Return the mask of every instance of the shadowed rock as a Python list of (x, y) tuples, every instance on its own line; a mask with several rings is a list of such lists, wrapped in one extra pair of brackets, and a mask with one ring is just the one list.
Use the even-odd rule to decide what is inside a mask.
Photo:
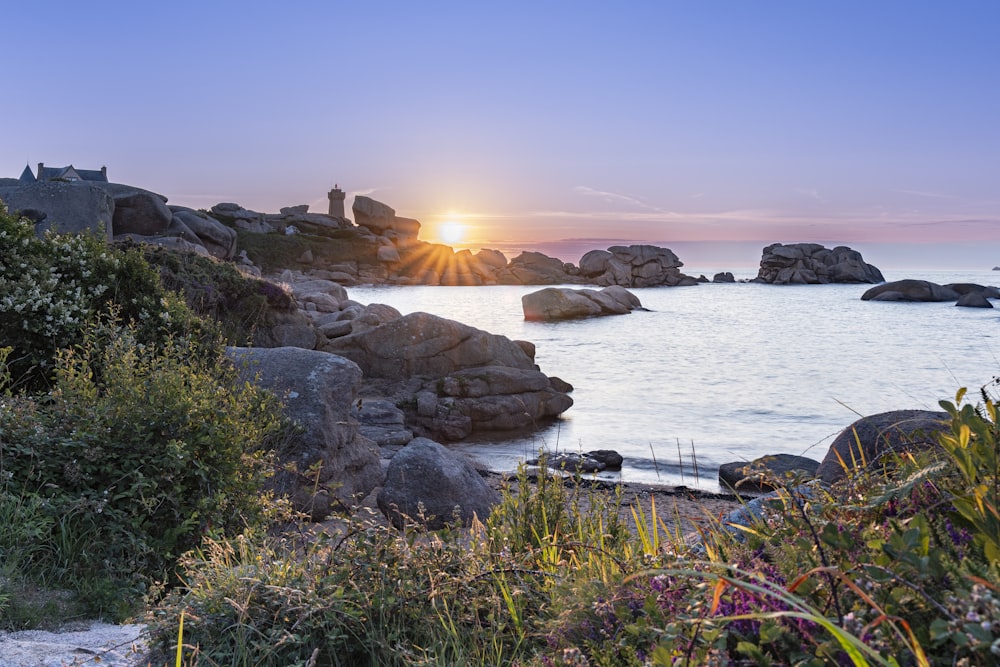
[(883, 457), (888, 453), (914, 449), (924, 449), (936, 446), (936, 434), (949, 428), (949, 416), (945, 412), (921, 410), (897, 410), (865, 417), (855, 422), (841, 432), (837, 437), (817, 470), (817, 476), (827, 483), (833, 483), (844, 479), (849, 472), (884, 464)]
[(928, 302), (956, 301), (960, 294), (952, 289), (929, 281), (912, 279), (905, 279), (882, 284), (868, 290), (862, 295), (861, 300), (884, 301)]
[[(279, 453), (283, 463), (293, 463), (298, 471), (280, 470), (272, 479), (277, 491), (289, 495), (297, 509), (308, 513), (317, 521), (329, 515), (335, 500), (349, 504), (359, 500), (382, 482), (382, 472), (377, 451), (371, 442), (360, 435), (358, 425), (351, 412), (362, 371), (353, 362), (327, 353), (290, 347), (280, 348), (228, 348), (227, 353), (246, 378), (276, 393), (283, 401), (285, 415), (302, 428)], [(319, 473), (308, 472), (316, 466)]]
[(810, 458), (787, 454), (777, 454), (761, 457), (749, 463), (743, 461), (722, 464), (719, 469), (719, 480), (722, 485), (737, 491), (763, 492), (772, 490), (784, 483), (814, 478), (820, 463)]
[(398, 452), (392, 459), (387, 470), (385, 483), (377, 498), (378, 507), (396, 528), (402, 528), (408, 518), (432, 529), (440, 529), (457, 519), (463, 525), (469, 526), (475, 517), (485, 522), (495, 505), (500, 502), (500, 495), (488, 485), (466, 458), (427, 438), (416, 438)]

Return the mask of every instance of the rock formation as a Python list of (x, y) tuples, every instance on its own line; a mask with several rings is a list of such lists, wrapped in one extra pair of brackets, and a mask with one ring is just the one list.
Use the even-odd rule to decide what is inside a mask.
[(798, 284), (859, 283), (881, 283), (884, 279), (880, 271), (872, 265), (865, 263), (860, 253), (845, 246), (839, 246), (830, 250), (818, 244), (804, 243), (785, 245), (777, 243), (764, 248), (756, 281), (777, 285)]
[(445, 440), (459, 440), (477, 431), (526, 429), (562, 413), (573, 404), (564, 386), (541, 373), (522, 345), (505, 337), (492, 334), (460, 323), (424, 313), (413, 313), (328, 341), (322, 348), (356, 362), (370, 382), (370, 395), (392, 398), (407, 413), (407, 424)]
[(552, 321), (599, 316), (629, 314), (633, 309), (642, 308), (638, 298), (620, 286), (609, 286), (599, 291), (590, 289), (547, 288), (522, 296), (522, 306), (525, 320), (534, 321)]
[(599, 250), (590, 251), (583, 256), (580, 261), (579, 273), (591, 282), (600, 285), (618, 285), (626, 287), (682, 286), (696, 285), (698, 281), (694, 278), (681, 273), (678, 268), (684, 265), (671, 250), (649, 245), (612, 246), (607, 251)]
[(485, 522), (494, 506), (500, 502), (500, 495), (489, 486), (464, 457), (426, 438), (417, 438), (404, 447), (392, 458), (387, 471), (385, 483), (377, 498), (378, 507), (397, 528), (402, 528), (408, 519), (432, 529), (439, 529), (456, 521), (465, 526), (470, 525), (475, 517)]
[(0, 197), (10, 212), (32, 220), (35, 224), (36, 234), (41, 235), (48, 231), (59, 233), (72, 233), (91, 232), (110, 241), (113, 233), (112, 223), (115, 207), (114, 199), (106, 190), (91, 182), (69, 182), (53, 181), (22, 184), (14, 180), (13, 184), (0, 186)]
[(856, 421), (846, 428), (837, 436), (816, 472), (817, 476), (828, 484), (844, 479), (849, 471), (884, 465), (885, 454), (911, 449), (925, 449), (936, 445), (936, 434), (948, 427), (949, 415), (944, 412), (921, 410), (898, 410), (868, 416)]
[(323, 352), (286, 347), (282, 348), (229, 348), (227, 353), (246, 378), (276, 393), (283, 402), (285, 415), (301, 428), (279, 452), (283, 464), (294, 464), (294, 471), (286, 469), (279, 471), (273, 480), (276, 490), (290, 497), (296, 508), (318, 520), (328, 516), (336, 502), (349, 505), (358, 501), (381, 483), (383, 477), (378, 454), (372, 442), (359, 434), (358, 425), (351, 413), (362, 374), (357, 365), (343, 358)]

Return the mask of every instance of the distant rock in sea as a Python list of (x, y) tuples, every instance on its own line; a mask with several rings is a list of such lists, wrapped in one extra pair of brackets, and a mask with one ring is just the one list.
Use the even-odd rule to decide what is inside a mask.
[(865, 262), (860, 253), (845, 246), (828, 249), (821, 245), (812, 243), (785, 244), (775, 243), (764, 248), (756, 281), (776, 285), (803, 284), (856, 283), (881, 283), (884, 279), (879, 269)]

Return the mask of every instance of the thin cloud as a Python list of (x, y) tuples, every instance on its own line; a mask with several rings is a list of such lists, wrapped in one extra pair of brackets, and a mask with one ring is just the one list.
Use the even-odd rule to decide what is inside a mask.
[(596, 197), (600, 197), (610, 201), (612, 200), (626, 202), (651, 211), (662, 212), (662, 209), (650, 205), (637, 198), (627, 195), (606, 191), (599, 190), (585, 186), (576, 186), (573, 192), (587, 196)]
[(934, 192), (904, 189), (891, 190), (898, 193), (921, 197), (928, 198), (953, 200), (958, 198), (952, 195), (945, 194)]

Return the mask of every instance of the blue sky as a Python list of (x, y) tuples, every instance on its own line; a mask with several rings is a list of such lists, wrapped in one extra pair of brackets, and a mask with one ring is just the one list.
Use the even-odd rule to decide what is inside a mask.
[(4, 91), (0, 176), (17, 176), (26, 163), (107, 168), (112, 180), (154, 189), (178, 204), (200, 207), (231, 200), (264, 212), (303, 202), (325, 211), (327, 190), (336, 182), (350, 194), (367, 194), (424, 223), (422, 237), (433, 240), (440, 222), (457, 220), (471, 246), (556, 248), (568, 238), (600, 248), (619, 241), (671, 243), (707, 241), (935, 244), (1000, 264), (1000, 3), (991, 1), (842, 1), (454, 2), (184, 2), (18, 3), (4, 10)]

